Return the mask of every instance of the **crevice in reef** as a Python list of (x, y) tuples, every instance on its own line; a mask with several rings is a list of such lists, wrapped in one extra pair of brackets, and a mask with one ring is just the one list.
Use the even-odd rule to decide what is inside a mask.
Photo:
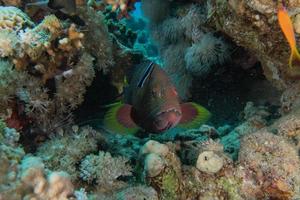
[(232, 59), (221, 66), (215, 66), (214, 71), (204, 78), (195, 78), (193, 81), (193, 85), (191, 89), (192, 99), (204, 106), (206, 106), (213, 114), (211, 121), (212, 125), (217, 127), (223, 124), (230, 124), (234, 126), (241, 122), (242, 119), (240, 115), (248, 101), (252, 102), (256, 105), (267, 105), (277, 107), (280, 105), (280, 97), (281, 93), (277, 88), (273, 87), (269, 81), (265, 77), (259, 61), (254, 56), (237, 46), (235, 52), (231, 55)]

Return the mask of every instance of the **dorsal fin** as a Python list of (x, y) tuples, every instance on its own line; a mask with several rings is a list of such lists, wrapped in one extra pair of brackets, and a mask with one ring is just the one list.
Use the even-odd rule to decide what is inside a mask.
[(144, 84), (147, 79), (153, 70), (154, 66), (154, 64), (152, 61), (147, 67), (141, 77), (139, 81), (138, 82), (138, 87), (143, 87)]

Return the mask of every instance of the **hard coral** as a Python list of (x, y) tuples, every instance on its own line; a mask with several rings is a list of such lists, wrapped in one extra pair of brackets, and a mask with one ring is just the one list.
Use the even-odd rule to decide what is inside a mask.
[[(160, 195), (161, 199), (180, 199), (181, 193), (181, 181), (180, 183), (181, 177), (181, 164), (179, 159), (166, 145), (158, 143), (159, 142), (149, 140), (141, 149), (140, 152), (140, 159), (145, 159), (144, 166), (143, 178), (147, 181), (146, 182), (158, 190)], [(158, 163), (163, 167), (157, 168)]]
[(73, 186), (70, 180), (69, 175), (63, 172), (54, 172), (49, 175), (47, 180), (44, 174), (44, 166), (40, 158), (34, 157), (26, 157), (22, 162), (21, 168), (22, 170), (21, 175), (21, 179), (25, 187), (32, 190), (34, 192), (28, 194), (23, 198), (28, 199), (33, 199), (31, 198), (40, 199), (54, 199), (52, 200), (66, 199), (73, 194)]
[(241, 166), (243, 182), (242, 183), (242, 192), (247, 199), (252, 198), (271, 198), (286, 199), (299, 198), (300, 192), (299, 183), (300, 185), (300, 179), (299, 175), (300, 171), (300, 163), (296, 149), (294, 149), (292, 145), (285, 141), (283, 137), (274, 135), (272, 133), (261, 131), (255, 133), (245, 137), (242, 139), (241, 148), (239, 156), (239, 161)]
[[(7, 28), (0, 31), (0, 41), (11, 41), (1, 43), (0, 53), (1, 57), (7, 57), (8, 63), (13, 62), (15, 69), (10, 70), (11, 67), (7, 66), (1, 72), (0, 76), (3, 76), (2, 83), (0, 90), (4, 99), (0, 103), (3, 107), (0, 112), (2, 115), (7, 116), (7, 109), (13, 110), (7, 101), (11, 101), (15, 105), (17, 101), (21, 100), (21, 105), (16, 112), (22, 115), (24, 119), (32, 119), (33, 123), (33, 128), (46, 134), (50, 132), (55, 132), (57, 128), (66, 125), (70, 122), (70, 111), (79, 105), (83, 100), (83, 95), (87, 86), (90, 85), (94, 77), (93, 57), (84, 51), (82, 47), (83, 35), (74, 24), (64, 23), (53, 15), (48, 15), (41, 23), (34, 27), (22, 25), (20, 22), (15, 25), (21, 24), (16, 30)], [(9, 83), (10, 87), (4, 87)], [(53, 82), (50, 87), (49, 82)], [(5, 61), (0, 63), (4, 65)], [(20, 108), (25, 107), (25, 109)]]

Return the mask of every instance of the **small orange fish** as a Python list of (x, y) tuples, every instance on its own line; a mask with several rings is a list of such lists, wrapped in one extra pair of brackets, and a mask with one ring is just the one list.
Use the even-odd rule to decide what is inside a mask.
[(118, 103), (111, 106), (111, 107), (104, 117), (103, 126), (108, 130), (116, 133), (131, 134), (135, 134), (141, 129), (154, 133), (158, 133), (163, 132), (173, 127), (178, 126), (185, 128), (195, 128), (206, 122), (210, 116), (210, 112), (203, 107), (193, 102), (181, 103), (175, 87), (164, 70), (154, 63), (150, 63), (149, 65), (142, 65), (134, 69), (132, 75), (128, 78), (129, 84), (124, 93), (124, 103)]
[(291, 54), (289, 60), (289, 67), (292, 68), (294, 61), (300, 62), (300, 55), (297, 49), (295, 35), (292, 22), (285, 7), (281, 4), (278, 6), (278, 10), (277, 14), (278, 20), (280, 27), (286, 38), (290, 46), (291, 50)]

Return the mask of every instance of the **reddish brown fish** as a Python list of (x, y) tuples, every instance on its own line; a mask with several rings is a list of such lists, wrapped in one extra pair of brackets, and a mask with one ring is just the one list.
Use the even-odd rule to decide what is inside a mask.
[(129, 85), (125, 92), (125, 104), (121, 103), (115, 104), (106, 114), (104, 120), (104, 126), (111, 131), (119, 133), (132, 134), (136, 133), (139, 129), (143, 129), (149, 132), (160, 133), (174, 127), (178, 124), (183, 127), (190, 128), (197, 127), (207, 121), (210, 115), (209, 111), (197, 104), (192, 102), (181, 104), (175, 87), (166, 73), (158, 65), (151, 63), (148, 65), (137, 67), (129, 80)]

